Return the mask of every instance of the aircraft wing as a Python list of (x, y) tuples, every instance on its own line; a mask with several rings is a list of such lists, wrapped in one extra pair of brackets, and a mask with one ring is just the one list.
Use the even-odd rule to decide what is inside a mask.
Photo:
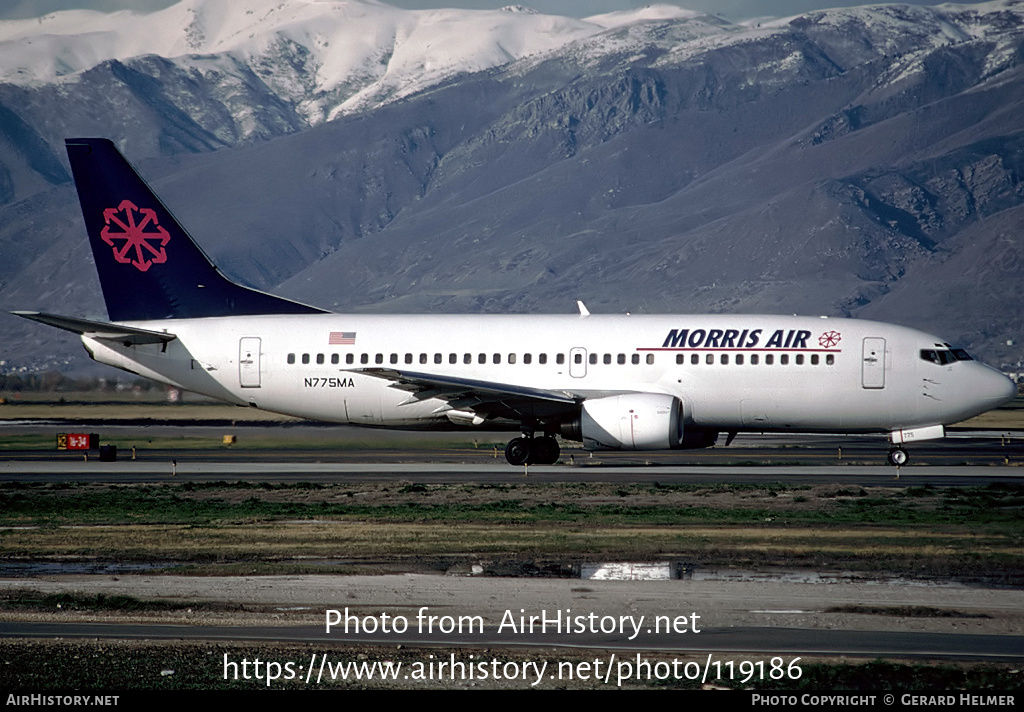
[(31, 311), (11, 311), (12, 314), (62, 329), (90, 337), (119, 342), (130, 345), (165, 343), (175, 340), (177, 335), (166, 332), (158, 332), (104, 322), (100, 322), (71, 317)]
[(485, 416), (514, 418), (548, 416), (570, 411), (583, 401), (583, 396), (572, 392), (541, 389), (522, 386), (393, 369), (381, 368), (349, 369), (354, 372), (390, 381), (392, 388), (407, 391), (411, 394), (401, 405), (413, 403), (433, 398), (447, 401), (448, 409), (469, 410)]

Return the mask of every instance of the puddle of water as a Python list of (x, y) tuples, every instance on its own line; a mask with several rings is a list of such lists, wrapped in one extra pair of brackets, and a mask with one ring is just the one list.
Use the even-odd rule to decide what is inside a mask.
[(619, 562), (617, 563), (592, 563), (582, 564), (580, 568), (580, 578), (590, 580), (667, 580), (680, 577), (670, 562), (645, 563), (627, 562)]
[(756, 570), (699, 568), (688, 562), (606, 562), (582, 564), (579, 568), (581, 580), (617, 580), (630, 581), (665, 580), (797, 583), (830, 585), (841, 584), (890, 585), (920, 587), (968, 588), (975, 586), (990, 588), (1020, 588), (1021, 580), (991, 579), (981, 578), (976, 581), (957, 581), (945, 579), (910, 578), (897, 575), (887, 576), (864, 572), (844, 571), (823, 571), (792, 569), (760, 571)]
[(5, 562), (0, 565), (0, 577), (9, 578), (55, 575), (92, 575), (103, 574), (107, 575), (141, 573), (145, 573), (157, 569), (164, 569), (181, 565), (175, 562), (131, 562), (127, 563), (117, 562), (42, 562), (34, 561), (32, 562)]

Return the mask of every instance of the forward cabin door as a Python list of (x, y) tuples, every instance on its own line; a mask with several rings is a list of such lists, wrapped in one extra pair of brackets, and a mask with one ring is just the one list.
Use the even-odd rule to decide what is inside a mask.
[(261, 339), (257, 337), (244, 337), (240, 339), (239, 356), (239, 375), (241, 387), (252, 388), (257, 388), (261, 386), (260, 366), (261, 352)]
[(862, 367), (862, 386), (866, 389), (881, 389), (885, 387), (885, 362), (886, 346), (884, 338), (872, 337), (863, 338)]

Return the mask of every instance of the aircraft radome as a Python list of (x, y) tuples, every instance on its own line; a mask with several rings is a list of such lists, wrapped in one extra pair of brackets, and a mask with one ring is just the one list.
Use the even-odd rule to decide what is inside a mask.
[(944, 426), (993, 409), (1016, 395), (1014, 382), (938, 337), (895, 325), (851, 319), (756, 315), (596, 315), (580, 304), (579, 315), (357, 315), (332, 313), (240, 286), (224, 277), (107, 139), (69, 139), (67, 149), (110, 320), (101, 322), (35, 312), (14, 313), (79, 334), (93, 359), (151, 379), (236, 404), (313, 419), (377, 427), (520, 429), (523, 435), (509, 441), (505, 455), (511, 464), (554, 463), (560, 455), (556, 434), (592, 449), (650, 450), (709, 447), (721, 433), (755, 432), (888, 434), (890, 463), (901, 465), (907, 461), (906, 442), (944, 437)]

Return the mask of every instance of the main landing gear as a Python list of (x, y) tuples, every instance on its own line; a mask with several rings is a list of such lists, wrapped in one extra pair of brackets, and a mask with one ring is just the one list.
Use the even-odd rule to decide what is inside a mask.
[(525, 436), (512, 439), (508, 444), (505, 451), (506, 460), (514, 466), (536, 464), (553, 464), (558, 460), (560, 453), (560, 448), (554, 436), (531, 437)]

